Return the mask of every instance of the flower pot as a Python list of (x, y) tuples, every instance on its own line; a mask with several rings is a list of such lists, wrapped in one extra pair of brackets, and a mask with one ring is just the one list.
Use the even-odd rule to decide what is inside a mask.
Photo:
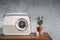
[(37, 31), (39, 32), (39, 36), (42, 35), (43, 35), (44, 31), (44, 29), (41, 25), (41, 27), (37, 27)]

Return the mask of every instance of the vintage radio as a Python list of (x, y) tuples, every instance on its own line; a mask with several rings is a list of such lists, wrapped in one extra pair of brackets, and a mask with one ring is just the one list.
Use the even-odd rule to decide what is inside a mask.
[(27, 13), (7, 13), (9, 14), (5, 14), (4, 17), (4, 24), (3, 31), (4, 35), (30, 35), (30, 20), (28, 15), (27, 17)]

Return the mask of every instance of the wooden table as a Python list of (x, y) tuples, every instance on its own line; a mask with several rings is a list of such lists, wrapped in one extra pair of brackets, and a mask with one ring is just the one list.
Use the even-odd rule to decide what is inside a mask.
[(44, 33), (44, 35), (39, 37), (34, 34), (28, 35), (29, 36), (23, 35), (25, 36), (19, 35), (2, 35), (0, 36), (0, 40), (52, 40), (52, 39), (49, 35), (48, 33)]

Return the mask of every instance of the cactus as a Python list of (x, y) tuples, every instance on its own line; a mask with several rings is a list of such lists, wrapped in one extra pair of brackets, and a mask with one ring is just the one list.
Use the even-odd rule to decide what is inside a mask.
[(37, 20), (38, 25), (41, 26), (43, 23), (43, 15), (42, 17), (38, 17)]

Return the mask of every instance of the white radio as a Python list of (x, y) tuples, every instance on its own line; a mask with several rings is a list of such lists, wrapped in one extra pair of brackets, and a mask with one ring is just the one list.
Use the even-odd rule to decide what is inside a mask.
[[(4, 24), (3, 31), (4, 35), (30, 35), (30, 20), (28, 16), (26, 16), (26, 13), (9, 13), (5, 15), (4, 18)], [(21, 15), (22, 14), (24, 15)]]

